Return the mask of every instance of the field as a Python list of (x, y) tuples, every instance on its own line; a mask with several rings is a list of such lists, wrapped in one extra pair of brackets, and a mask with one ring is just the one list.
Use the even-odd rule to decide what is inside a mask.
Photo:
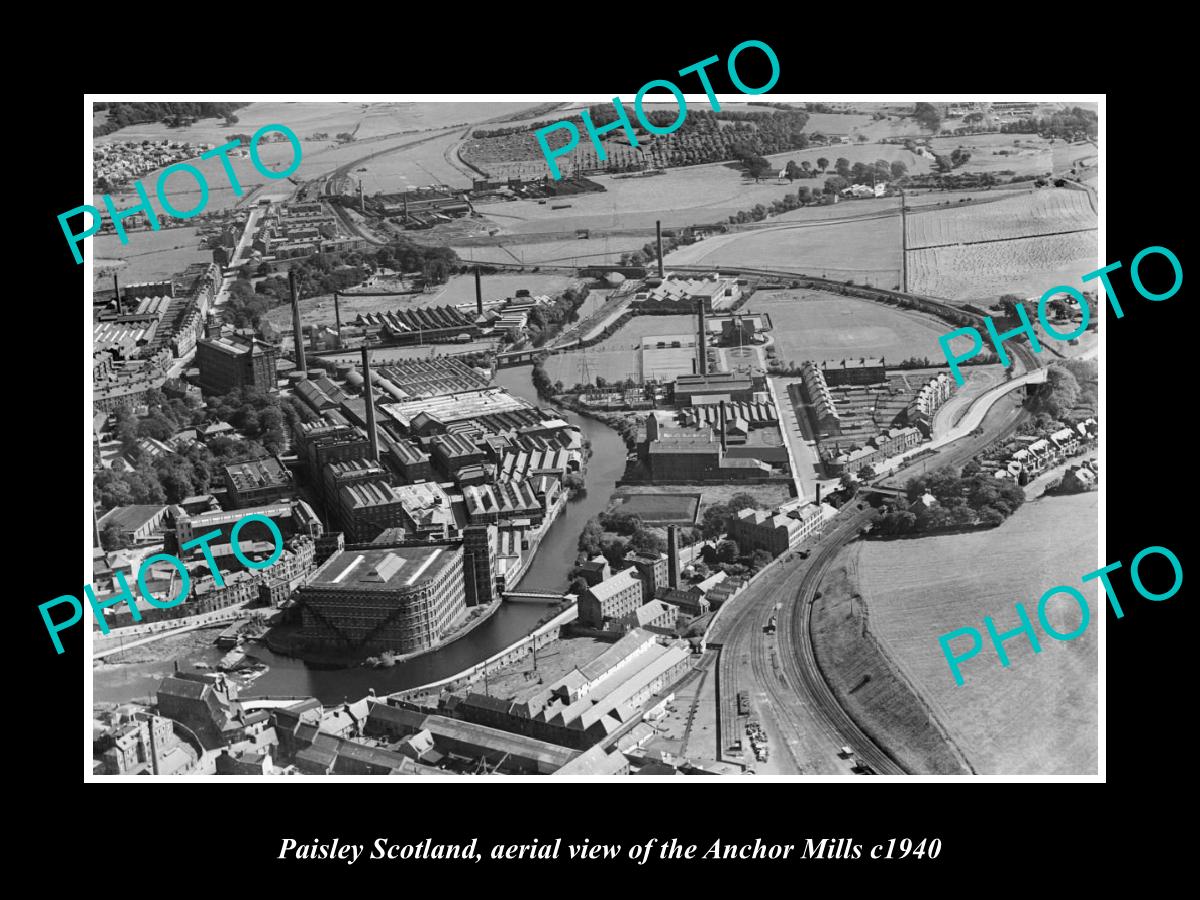
[(99, 288), (111, 288), (111, 272), (116, 271), (120, 276), (122, 284), (163, 279), (183, 271), (189, 265), (196, 262), (211, 262), (212, 252), (201, 247), (197, 228), (172, 228), (170, 229), (128, 231), (128, 244), (123, 245), (115, 234), (100, 235), (92, 238), (95, 263), (95, 285)]
[(485, 238), (463, 241), (451, 241), (450, 245), (463, 261), (485, 263), (518, 263), (530, 266), (554, 263), (580, 265), (618, 263), (622, 254), (639, 250), (654, 237), (652, 228), (642, 235), (595, 236), (588, 240), (569, 238), (527, 239), (522, 235), (507, 237)]
[(369, 196), (378, 192), (391, 193), (400, 192), (412, 187), (421, 187), (433, 184), (444, 184), (465, 189), (470, 188), (473, 177), (479, 177), (461, 163), (451, 163), (452, 152), (465, 129), (449, 132), (433, 140), (378, 157), (363, 164), (364, 172), (353, 170), (349, 175), (362, 181), (364, 192)]
[(755, 294), (746, 308), (769, 314), (774, 325), (771, 335), (774, 339), (777, 357), (782, 361), (839, 360), (845, 357), (883, 357), (896, 363), (909, 356), (927, 356), (932, 360), (943, 355), (936, 339), (949, 328), (936, 320), (865, 300), (802, 289)]
[[(1003, 669), (990, 646), (961, 666), (965, 684), (957, 687), (936, 638), (959, 627), (982, 627), (983, 616), (994, 616), (998, 629), (1009, 630), (1017, 622), (1013, 603), (1019, 599), (1036, 619), (1036, 600), (1053, 584), (1080, 586), (1080, 576), (1097, 568), (1098, 497), (1095, 493), (1029, 501), (1000, 527), (985, 532), (866, 543), (861, 550), (859, 590), (870, 610), (870, 627), (925, 695), (980, 774), (1094, 774), (1097, 770), (1097, 619), (1105, 614), (1102, 590), (1092, 583), (1085, 588), (1093, 618), (1085, 634), (1068, 643), (1050, 639), (1039, 630), (1041, 653), (1036, 656), (1023, 636), (1007, 642), (1011, 666)], [(1048, 614), (1055, 629), (1067, 633), (1079, 624), (1079, 611), (1069, 596), (1059, 595), (1048, 603)]]
[(731, 239), (703, 242), (684, 249), (684, 253), (670, 255), (670, 263), (737, 265), (788, 270), (892, 289), (899, 285), (901, 264), (900, 221), (897, 215), (882, 213), (877, 217), (856, 217), (837, 222), (810, 222), (786, 224), (738, 234)]
[(957, 301), (993, 300), (1006, 292), (1025, 297), (1039, 295), (1055, 285), (1073, 285), (1079, 287), (1082, 275), (1099, 267), (1097, 232), (1081, 232), (1070, 234), (1027, 238), (959, 247), (948, 246), (910, 251), (908, 255), (908, 286), (911, 291)]
[(970, 772), (917, 693), (894, 668), (873, 634), (876, 609), (866, 607), (857, 592), (859, 558), (864, 546), (860, 541), (843, 548), (820, 584), (820, 597), (812, 604), (812, 635), (817, 660), (823, 674), (837, 698), (874, 740), (887, 748), (908, 770), (918, 774), (966, 775)]
[(991, 203), (958, 207), (909, 215), (907, 219), (909, 250), (959, 243), (970, 243), (1050, 234), (1097, 228), (1097, 218), (1085, 191), (1047, 188), (1024, 193)]
[(170, 128), (160, 123), (139, 124), (96, 139), (98, 143), (124, 141), (163, 140), (218, 142), (227, 132), (252, 133), (265, 124), (283, 123), (304, 139), (316, 132), (327, 132), (332, 139), (338, 132), (352, 132), (358, 140), (406, 131), (444, 128), (464, 123), (477, 123), (536, 106), (532, 103), (470, 102), (390, 102), (384, 103), (267, 101), (253, 103), (236, 111), (239, 122), (225, 127), (218, 118), (201, 120), (185, 128)]
[(955, 172), (995, 172), (999, 170), (1011, 170), (1018, 175), (1048, 175), (1054, 167), (1053, 147), (1048, 140), (1032, 134), (1014, 134), (988, 133), (975, 135), (939, 137), (931, 140), (932, 151), (939, 155), (949, 156), (954, 150), (961, 147), (971, 153), (971, 158), (965, 165), (957, 168)]
[(598, 376), (610, 382), (642, 378), (640, 351), (643, 337), (686, 333), (694, 326), (695, 318), (684, 315), (638, 316), (631, 319), (615, 334), (599, 344), (584, 350), (574, 350), (549, 356), (545, 361), (545, 369), (552, 381), (561, 381), (568, 387), (584, 381), (584, 363), (586, 358), (588, 380), (593, 383)]
[(618, 496), (622, 502), (618, 510), (625, 514), (638, 515), (647, 525), (664, 526), (672, 524), (691, 526), (695, 521), (701, 498), (699, 493), (662, 494), (646, 493), (631, 493)]
[(645, 378), (661, 381), (671, 381), (681, 375), (688, 375), (694, 373), (697, 356), (696, 348), (679, 348), (660, 349), (643, 348), (642, 353), (642, 368)]

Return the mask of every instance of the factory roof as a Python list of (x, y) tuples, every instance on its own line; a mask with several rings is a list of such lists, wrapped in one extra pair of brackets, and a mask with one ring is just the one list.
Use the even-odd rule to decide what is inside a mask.
[(270, 486), (283, 486), (290, 483), (290, 476), (287, 470), (276, 457), (261, 457), (232, 464), (225, 467), (226, 476), (236, 490), (243, 491)]
[(409, 589), (435, 578), (455, 561), (457, 547), (436, 545), (428, 547), (411, 547), (367, 548), (343, 551), (336, 554), (319, 569), (310, 583), (308, 588), (359, 590), (383, 590), (392, 591)]
[(589, 588), (589, 592), (597, 601), (603, 601), (617, 595), (622, 591), (634, 585), (640, 585), (640, 579), (636, 568), (632, 566), (619, 572)]
[(97, 522), (98, 528), (102, 529), (111, 524), (124, 531), (135, 531), (163, 512), (167, 508), (162, 504), (151, 504), (149, 505), (134, 505), (117, 507), (104, 514)]

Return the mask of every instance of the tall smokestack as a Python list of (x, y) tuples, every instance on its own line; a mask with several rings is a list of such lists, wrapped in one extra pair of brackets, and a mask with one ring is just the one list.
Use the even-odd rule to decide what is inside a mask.
[(292, 301), (295, 353), (297, 369), (305, 373), (307, 378), (307, 372), (302, 332), (302, 326), (300, 313), (298, 289), (294, 270), (289, 270), (289, 283)]
[(123, 314), (118, 274), (114, 273), (113, 277), (114, 289), (116, 300), (116, 308), (118, 315)]
[(703, 300), (699, 300), (698, 305), (699, 327), (698, 362), (700, 375), (708, 375), (707, 364), (707, 351), (705, 315)]
[(365, 215), (365, 203), (363, 187), (361, 179), (360, 179), (358, 187), (359, 198), (360, 202), (360, 212)]
[(657, 220), (656, 224), (658, 267), (658, 275), (661, 280), (664, 276), (663, 250), (662, 239), (662, 235), (661, 220)]
[(678, 525), (669, 525), (667, 531), (668, 577), (668, 586), (673, 589), (678, 588), (680, 580), (680, 572), (678, 546)]
[(370, 458), (378, 462), (379, 456), (379, 444), (376, 424), (369, 354), (368, 346), (363, 346), (361, 351), (364, 385), (363, 389), (366, 409), (367, 430), (370, 443)]
[(725, 404), (723, 400), (719, 405), (719, 417), (720, 439), (722, 454), (727, 451), (726, 418)]
[(479, 267), (475, 265), (474, 269), (475, 289), (476, 297), (477, 315), (483, 315), (483, 305), (481, 285), (481, 277)]
[(339, 343), (340, 345), (341, 331), (340, 308), (339, 297), (339, 292), (335, 291), (334, 294), (335, 316), (335, 322), (339, 337)]
[(816, 486), (816, 504), (819, 506), (821, 502), (821, 486), (819, 481)]

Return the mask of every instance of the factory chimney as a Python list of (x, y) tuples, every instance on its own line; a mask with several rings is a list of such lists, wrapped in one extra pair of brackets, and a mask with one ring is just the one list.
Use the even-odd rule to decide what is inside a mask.
[(363, 394), (366, 410), (367, 431), (370, 444), (370, 459), (379, 461), (379, 443), (376, 423), (369, 354), (368, 346), (363, 346), (361, 351), (362, 355), (363, 381)]
[(289, 281), (292, 303), (295, 351), (296, 357), (296, 368), (304, 373), (304, 377), (307, 378), (307, 372), (303, 340), (298, 291), (294, 269), (289, 271)]
[(680, 572), (678, 546), (678, 525), (669, 525), (667, 531), (668, 577), (668, 586), (673, 589), (678, 588), (680, 580)]
[(335, 323), (338, 334), (339, 343), (340, 345), (341, 337), (340, 332), (341, 332), (340, 309), (339, 296), (339, 292), (335, 290), (334, 294), (335, 316)]
[(660, 279), (664, 278), (663, 250), (661, 220), (656, 220), (657, 247), (658, 265), (658, 276)]
[(483, 305), (481, 285), (481, 279), (479, 267), (475, 265), (474, 269), (475, 289), (476, 297), (477, 315), (483, 315)]
[(719, 423), (721, 450), (723, 455), (727, 451), (726, 418), (725, 402), (721, 401), (719, 405)]
[(114, 273), (113, 277), (114, 289), (116, 300), (116, 310), (118, 315), (121, 315), (123, 311), (122, 306), (118, 274)]
[(360, 213), (365, 214), (365, 201), (362, 181), (360, 178), (358, 186), (358, 189), (360, 205)]
[(816, 486), (816, 505), (820, 506), (821, 500), (821, 486), (819, 481)]
[(705, 377), (708, 373), (707, 366), (707, 343), (706, 336), (705, 313), (702, 299), (698, 303), (699, 329), (698, 356), (699, 374)]

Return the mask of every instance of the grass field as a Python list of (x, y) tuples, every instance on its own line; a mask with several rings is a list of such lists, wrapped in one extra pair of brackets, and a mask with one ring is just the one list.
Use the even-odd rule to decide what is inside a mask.
[(812, 632), (814, 647), (822, 673), (840, 702), (876, 742), (888, 748), (908, 770), (918, 774), (970, 774), (916, 691), (894, 669), (872, 633), (875, 617), (874, 608), (865, 607), (856, 587), (861, 541), (843, 548), (821, 584), (821, 597), (812, 604)]
[(971, 159), (956, 172), (994, 172), (998, 170), (1011, 170), (1018, 175), (1032, 174), (1039, 175), (1050, 173), (1053, 169), (1052, 148), (1049, 140), (1033, 134), (1016, 134), (989, 133), (976, 135), (940, 137), (932, 139), (931, 146), (934, 153), (947, 156), (960, 147), (971, 153)]
[(201, 247), (197, 228), (171, 228), (171, 229), (129, 231), (127, 244), (122, 244), (115, 234), (100, 235), (92, 238), (95, 257), (95, 274), (94, 283), (97, 288), (111, 288), (111, 273), (116, 270), (123, 284), (162, 279), (181, 272), (194, 262), (211, 262), (212, 252)]
[(1026, 297), (1040, 294), (1057, 285), (1081, 286), (1080, 276), (1099, 267), (1097, 232), (1080, 232), (1071, 234), (1036, 237), (958, 247), (952, 246), (910, 251), (908, 255), (908, 284), (911, 291), (957, 301), (992, 300), (1008, 292)]
[(783, 361), (824, 360), (839, 360), (845, 357), (881, 356), (897, 363), (910, 356), (927, 356), (933, 359), (943, 356), (936, 339), (948, 329), (935, 320), (865, 300), (800, 289), (756, 294), (748, 305), (748, 309), (769, 314), (774, 325), (772, 333), (778, 358)]
[(692, 525), (695, 521), (701, 498), (700, 493), (682, 493), (674, 494), (652, 493), (632, 493), (621, 495), (620, 512), (639, 516), (646, 524), (660, 526), (673, 524), (682, 525)]
[[(1081, 575), (1097, 568), (1098, 495), (1089, 494), (1029, 501), (999, 528), (978, 533), (865, 543), (861, 553), (858, 587), (870, 611), (871, 629), (920, 688), (980, 774), (1083, 775), (1097, 772), (1097, 618), (1105, 614), (1103, 596), (1095, 582), (1082, 589), (1092, 610), (1092, 622), (1082, 636), (1070, 642), (1055, 641), (1038, 630), (1042, 651), (1036, 656), (1023, 636), (1006, 643), (1012, 665), (1003, 669), (989, 644), (977, 657), (961, 664), (965, 685), (957, 687), (936, 638), (961, 626), (982, 629), (983, 616), (993, 616), (999, 629), (1008, 630), (1017, 622), (1013, 603), (1019, 599), (1035, 619), (1037, 599), (1054, 584), (1080, 586)], [(1079, 624), (1079, 611), (1070, 597), (1060, 595), (1048, 603), (1048, 614), (1055, 629), (1067, 633)]]
[(909, 250), (915, 250), (931, 246), (1035, 236), (1097, 227), (1097, 218), (1084, 191), (1065, 189), (1046, 188), (1033, 190), (992, 203), (956, 207), (910, 215), (907, 219)]
[[(888, 215), (880, 218), (864, 218), (832, 223), (797, 223), (740, 234), (730, 240), (703, 242), (688, 248), (691, 264), (735, 265), (781, 269), (843, 280), (853, 278), (857, 283), (889, 288), (897, 287), (900, 281), (901, 255), (900, 221), (898, 216)], [(685, 261), (672, 254), (669, 261), (680, 264)]]

